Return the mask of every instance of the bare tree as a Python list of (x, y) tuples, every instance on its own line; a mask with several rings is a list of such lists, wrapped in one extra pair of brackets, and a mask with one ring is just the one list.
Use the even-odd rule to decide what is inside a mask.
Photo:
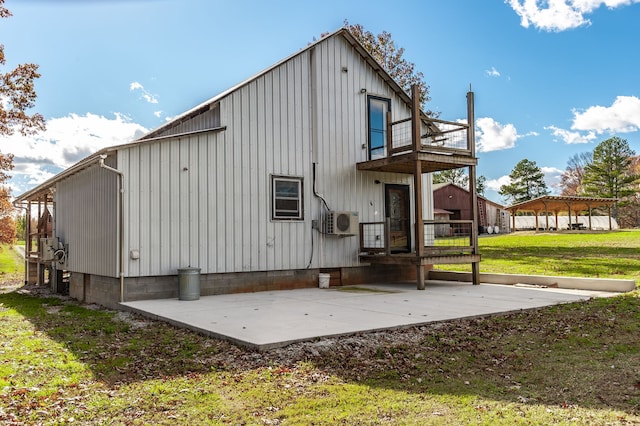
[(583, 194), (583, 180), (586, 167), (593, 162), (593, 154), (590, 152), (584, 152), (573, 155), (568, 161), (565, 171), (562, 173), (560, 185), (562, 189), (561, 195), (568, 196), (575, 196)]

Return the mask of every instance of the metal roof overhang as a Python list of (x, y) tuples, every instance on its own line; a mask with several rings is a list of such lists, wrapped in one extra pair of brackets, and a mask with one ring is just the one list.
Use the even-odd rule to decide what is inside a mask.
[(588, 210), (599, 207), (605, 206), (609, 207), (620, 200), (613, 198), (598, 198), (588, 197), (566, 196), (543, 196), (507, 207), (510, 212), (525, 211), (540, 212), (544, 211), (559, 212), (566, 212), (570, 210), (575, 213), (581, 211)]
[(417, 160), (421, 160), (421, 165), (422, 173), (427, 173), (477, 165), (477, 158), (467, 155), (451, 154), (447, 154), (432, 152), (421, 152), (411, 152), (358, 163), (356, 164), (357, 170), (364, 171), (393, 172), (393, 173), (414, 174), (415, 170), (414, 164)]
[(101, 155), (105, 154), (111, 150), (106, 148), (84, 159), (60, 173), (34, 188), (16, 197), (13, 203), (15, 206), (29, 202), (45, 201), (43, 200), (44, 196), (48, 202), (53, 200), (52, 193), (52, 189), (56, 183), (85, 169), (98, 162)]

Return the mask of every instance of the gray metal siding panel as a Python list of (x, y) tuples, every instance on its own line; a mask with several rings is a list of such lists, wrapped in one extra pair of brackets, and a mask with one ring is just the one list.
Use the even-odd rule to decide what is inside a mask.
[[(312, 268), (358, 266), (359, 239), (322, 236), (311, 228), (311, 221), (323, 217), (323, 203), (313, 195), (312, 139), (317, 138), (318, 188), (333, 210), (358, 210), (361, 221), (382, 221), (384, 216), (384, 185), (375, 185), (374, 180), (412, 185), (412, 176), (384, 173), (358, 172), (354, 164), (367, 158), (367, 150), (361, 147), (367, 140), (366, 96), (359, 92), (364, 87), (369, 93), (391, 98), (394, 119), (409, 116), (409, 110), (386, 84), (344, 40), (336, 36), (300, 54), (236, 90), (220, 100), (220, 125), (227, 128), (223, 131), (186, 136), (123, 148), (119, 153), (121, 169), (125, 174), (126, 220), (126, 249), (140, 249), (140, 260), (127, 259), (126, 276), (175, 274), (178, 267), (199, 266), (203, 273), (214, 273), (301, 269), (307, 267), (313, 251)], [(271, 221), (271, 178), (273, 174), (303, 177), (304, 221)], [(182, 130), (198, 124), (185, 122)]]
[(176, 125), (154, 136), (155, 137), (175, 135), (220, 127), (220, 115), (218, 106), (216, 105), (211, 109), (184, 122)]
[[(413, 192), (413, 176), (385, 173), (357, 172), (355, 163), (367, 160), (367, 133), (367, 94), (375, 95), (391, 99), (393, 120), (410, 116), (410, 110), (360, 56), (354, 53), (353, 48), (341, 38), (332, 38), (316, 47), (315, 60), (317, 79), (316, 95), (317, 99), (316, 115), (318, 137), (318, 191), (323, 194), (331, 209), (359, 211), (361, 222), (384, 221), (384, 185), (376, 185), (374, 181), (409, 185)], [(320, 236), (320, 257), (316, 264), (320, 267), (358, 266), (359, 241), (357, 237), (338, 238), (330, 236)], [(315, 217), (321, 217), (323, 210), (321, 203), (314, 199)], [(411, 210), (413, 223), (413, 200), (411, 200)], [(361, 89), (365, 89), (367, 93), (361, 93)]]
[(117, 189), (118, 185), (116, 174), (102, 169), (95, 165), (76, 174), (58, 183), (56, 187), (55, 200), (56, 236), (64, 243), (69, 245), (68, 264), (67, 268), (71, 271), (113, 277), (118, 277)]

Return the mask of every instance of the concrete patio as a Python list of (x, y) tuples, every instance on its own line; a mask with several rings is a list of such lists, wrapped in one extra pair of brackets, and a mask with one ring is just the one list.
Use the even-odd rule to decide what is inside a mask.
[(377, 330), (391, 329), (461, 318), (496, 314), (584, 300), (594, 297), (606, 297), (618, 294), (609, 292), (552, 288), (523, 288), (518, 286), (485, 284), (474, 286), (467, 283), (439, 281), (428, 281), (425, 292), (416, 290), (415, 283), (381, 284), (323, 289), (303, 289), (209, 296), (189, 301), (174, 299), (135, 301), (120, 304), (125, 308), (156, 319), (259, 350), (265, 350), (315, 338), (344, 335)]

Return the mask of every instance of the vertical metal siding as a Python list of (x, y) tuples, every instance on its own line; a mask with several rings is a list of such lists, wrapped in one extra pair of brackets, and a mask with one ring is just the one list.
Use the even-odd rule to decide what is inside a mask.
[[(391, 98), (394, 119), (408, 116), (410, 111), (386, 84), (341, 37), (332, 37), (285, 62), (226, 96), (219, 103), (220, 123), (226, 130), (157, 141), (126, 147), (119, 151), (119, 167), (125, 175), (126, 250), (140, 249), (140, 260), (127, 259), (126, 276), (175, 274), (177, 268), (189, 266), (200, 267), (203, 273), (301, 269), (307, 267), (314, 246), (313, 267), (341, 267), (358, 265), (359, 238), (323, 236), (311, 228), (311, 221), (323, 217), (323, 203), (313, 195), (312, 136), (317, 138), (318, 188), (332, 209), (359, 211), (361, 221), (379, 221), (384, 219), (384, 185), (376, 185), (374, 181), (412, 185), (412, 176), (387, 173), (358, 172), (354, 164), (367, 159), (367, 150), (362, 147), (367, 141), (366, 95), (359, 93), (365, 87), (369, 93)], [(271, 221), (271, 178), (273, 174), (302, 177), (304, 221)], [(199, 123), (183, 123), (181, 129), (195, 129)]]
[(196, 131), (216, 128), (220, 126), (220, 113), (218, 105), (213, 105), (211, 109), (184, 122), (169, 128), (162, 132), (155, 135), (155, 137), (175, 135)]
[[(384, 221), (384, 184), (376, 185), (374, 181), (409, 185), (412, 194), (413, 176), (387, 173), (357, 172), (355, 163), (367, 160), (368, 150), (361, 147), (367, 145), (367, 95), (375, 95), (391, 99), (393, 120), (410, 116), (410, 110), (360, 56), (354, 52), (352, 47), (341, 38), (333, 37), (316, 46), (315, 59), (318, 87), (314, 88), (318, 100), (316, 108), (318, 127), (318, 189), (327, 201), (331, 209), (358, 211), (362, 222)], [(320, 236), (321, 255), (315, 264), (320, 267), (358, 266), (359, 239), (355, 237), (338, 238), (331, 236)], [(314, 199), (314, 216), (319, 219), (324, 212), (320, 202)], [(361, 93), (361, 89), (366, 89), (366, 93)], [(413, 199), (411, 210), (413, 214)]]
[(117, 175), (102, 169), (95, 165), (76, 174), (56, 184), (55, 200), (56, 204), (56, 236), (64, 243), (69, 245), (68, 269), (71, 271), (113, 277), (118, 277), (118, 272), (117, 189)]
[[(220, 104), (221, 121), (227, 130), (129, 146), (119, 151), (121, 169), (125, 175), (126, 219), (126, 250), (140, 249), (140, 260), (127, 259), (126, 276), (175, 274), (177, 267), (199, 266), (203, 273), (232, 272), (305, 268), (310, 255), (311, 217), (309, 203), (311, 191), (308, 92), (309, 54), (303, 54), (230, 94)], [(273, 174), (303, 177), (306, 221), (271, 221), (271, 178)]]

